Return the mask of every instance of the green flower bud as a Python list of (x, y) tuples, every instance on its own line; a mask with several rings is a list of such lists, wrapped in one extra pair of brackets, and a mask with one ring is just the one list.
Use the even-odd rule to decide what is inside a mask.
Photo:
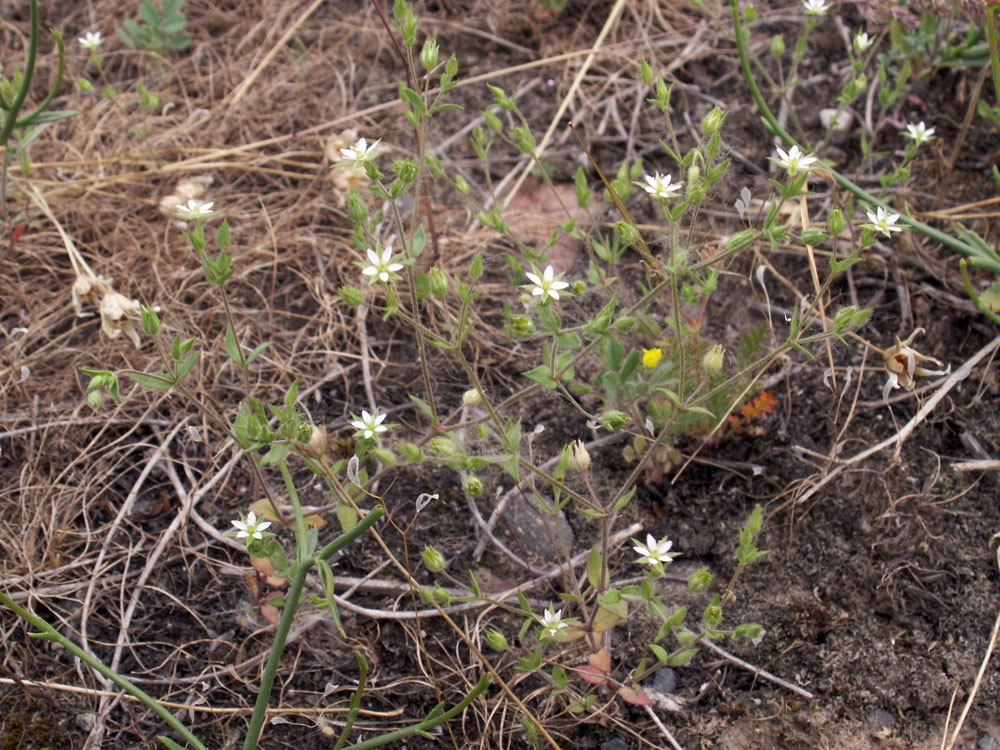
[(585, 282), (581, 280), (573, 281), (570, 288), (571, 295), (579, 296), (586, 292), (587, 287)]
[(448, 437), (440, 436), (431, 439), (428, 444), (428, 448), (437, 456), (443, 458), (448, 458), (458, 455), (459, 451), (458, 446)]
[(351, 307), (357, 307), (363, 303), (363, 294), (361, 290), (351, 286), (343, 285), (337, 290), (342, 299)]
[(710, 374), (717, 374), (723, 369), (725, 350), (721, 345), (715, 345), (706, 352), (702, 359), (702, 366), (704, 370)]
[(500, 134), (503, 130), (503, 126), (499, 118), (490, 110), (484, 110), (483, 115), (484, 120), (489, 128), (495, 133)]
[(640, 75), (641, 79), (645, 84), (650, 85), (652, 84), (654, 77), (653, 72), (645, 58), (640, 58)]
[(445, 274), (438, 266), (433, 266), (428, 273), (428, 282), (431, 293), (442, 299), (447, 295), (449, 287), (449, 282)]
[(422, 601), (426, 604), (430, 604), (433, 600), (433, 593), (431, 589), (422, 588), (420, 591), (420, 596)]
[(357, 188), (352, 188), (348, 197), (348, 212), (350, 217), (355, 224), (365, 224), (367, 220), (368, 214), (367, 208), (361, 195)]
[(691, 590), (698, 593), (706, 591), (714, 580), (714, 576), (709, 572), (708, 568), (703, 567), (690, 575), (688, 579), (688, 585)]
[(393, 165), (393, 169), (399, 177), (404, 183), (411, 184), (415, 181), (418, 172), (416, 163), (412, 159), (398, 160)]
[(637, 322), (637, 318), (633, 316), (624, 316), (615, 321), (614, 327), (617, 332), (623, 333), (627, 333), (631, 331)]
[(435, 39), (427, 39), (424, 44), (420, 53), (420, 61), (425, 70), (429, 71), (434, 68), (437, 63), (439, 54), (439, 46)]
[(474, 475), (470, 475), (465, 480), (463, 488), (467, 494), (473, 497), (478, 497), (484, 492), (484, 486), (482, 480), (478, 477)]
[(470, 389), (463, 392), (462, 401), (463, 405), (467, 407), (475, 407), (481, 403), (482, 399), (479, 391), (475, 389)]
[(491, 629), (484, 632), (484, 639), (491, 649), (501, 652), (508, 648), (508, 642), (504, 635), (499, 631), (495, 629)]
[(702, 131), (705, 136), (711, 136), (719, 132), (727, 114), (720, 107), (715, 106), (706, 116), (702, 123)]
[(78, 85), (81, 90), (88, 93), (92, 91), (93, 87), (91, 82), (85, 78), (79, 78)]
[(634, 245), (638, 239), (638, 231), (630, 224), (624, 221), (619, 220), (615, 226), (615, 230), (622, 242), (624, 244), (628, 246)]
[(433, 598), (441, 603), (445, 606), (450, 606), (451, 602), (451, 596), (448, 591), (441, 587), (439, 584), (435, 583), (433, 594)]
[(752, 23), (756, 20), (757, 14), (755, 7), (752, 5), (747, 5), (744, 10), (744, 19), (746, 23)]
[(784, 40), (781, 35), (775, 35), (771, 41), (770, 50), (772, 55), (778, 58), (782, 57), (785, 53), (786, 49)]
[(628, 415), (621, 411), (617, 410), (609, 410), (600, 417), (601, 426), (610, 431), (616, 431), (624, 426), (629, 420)]
[(827, 237), (826, 231), (821, 227), (816, 226), (806, 229), (802, 234), (802, 239), (805, 244), (811, 247), (815, 247), (824, 241)]
[(433, 573), (439, 573), (445, 568), (445, 559), (441, 552), (431, 545), (426, 545), (421, 553), (422, 558), (426, 567)]
[(533, 335), (536, 329), (534, 323), (529, 317), (522, 315), (514, 315), (511, 320), (511, 327), (516, 334), (523, 337), (527, 337)]
[(86, 397), (87, 402), (90, 407), (96, 410), (101, 406), (103, 398), (101, 391), (95, 390), (88, 393)]

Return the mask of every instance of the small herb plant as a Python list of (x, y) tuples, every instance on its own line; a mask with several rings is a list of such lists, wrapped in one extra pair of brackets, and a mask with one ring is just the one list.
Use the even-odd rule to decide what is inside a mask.
[(163, 0), (160, 8), (150, 0), (144, 0), (139, 6), (139, 13), (142, 24), (133, 19), (124, 20), (124, 26), (118, 30), (119, 39), (131, 49), (141, 49), (150, 52), (159, 57), (163, 57), (168, 51), (182, 51), (190, 46), (191, 38), (182, 31), (187, 21), (181, 10), (185, 0)]

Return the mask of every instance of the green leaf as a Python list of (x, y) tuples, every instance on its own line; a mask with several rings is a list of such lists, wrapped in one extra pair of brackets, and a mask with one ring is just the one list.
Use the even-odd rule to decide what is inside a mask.
[(266, 342), (257, 346), (246, 358), (246, 364), (249, 365), (253, 363), (267, 348), (269, 348), (272, 342)]
[(183, 379), (190, 373), (200, 356), (201, 352), (192, 352), (177, 366), (176, 375), (177, 383)]
[(158, 736), (157, 739), (161, 742), (170, 750), (185, 750), (185, 748), (173, 740), (168, 737), (164, 736)]
[(565, 349), (574, 350), (581, 348), (582, 342), (578, 334), (574, 332), (568, 332), (555, 335), (555, 341), (556, 345)]
[(284, 442), (280, 443), (275, 443), (271, 445), (269, 451), (260, 459), (260, 464), (264, 466), (276, 464), (283, 459), (288, 454), (292, 447), (291, 443)]
[(433, 411), (428, 403), (417, 397), (411, 394), (409, 398), (428, 418), (433, 419)]
[(230, 357), (241, 369), (245, 367), (245, 358), (241, 347), (237, 341), (233, 330), (231, 326), (227, 325), (224, 342), (225, 342), (225, 348)]
[(228, 246), (230, 239), (230, 233), (227, 219), (224, 218), (217, 232), (216, 239), (217, 245), (222, 249)]
[(602, 581), (603, 563), (601, 554), (596, 546), (591, 549), (586, 571), (588, 581), (593, 589), (603, 589)]
[(664, 648), (654, 643), (653, 644), (649, 644), (649, 648), (660, 662), (665, 664), (669, 661), (669, 656)]
[(698, 652), (699, 649), (695, 648), (688, 648), (669, 656), (667, 663), (672, 667), (683, 666), (689, 663)]
[(175, 382), (168, 373), (157, 372), (155, 373), (125, 373), (129, 378), (143, 386), (163, 391), (171, 390)]
[(550, 390), (554, 390), (557, 386), (557, 382), (552, 377), (551, 369), (546, 365), (541, 365), (531, 370), (523, 373), (522, 375)]

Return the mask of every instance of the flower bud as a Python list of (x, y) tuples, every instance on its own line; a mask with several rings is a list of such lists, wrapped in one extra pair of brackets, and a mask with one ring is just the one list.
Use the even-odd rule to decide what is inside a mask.
[(473, 497), (478, 497), (484, 492), (484, 486), (482, 480), (477, 476), (471, 475), (466, 478), (463, 488), (467, 494)]
[(590, 468), (591, 460), (584, 444), (581, 440), (577, 440), (570, 444), (570, 466), (577, 471), (581, 472), (585, 472)]
[(688, 578), (687, 582), (690, 589), (696, 593), (700, 593), (706, 591), (712, 583), (714, 576), (709, 572), (708, 568), (703, 567), (691, 574)]
[(423, 67), (428, 71), (434, 68), (437, 63), (439, 54), (439, 46), (435, 39), (427, 39), (424, 44), (420, 53), (420, 60)]
[(826, 231), (821, 227), (815, 226), (804, 230), (802, 234), (802, 239), (805, 244), (811, 247), (815, 247), (824, 241), (827, 237)]
[(439, 457), (445, 458), (452, 457), (458, 454), (459, 450), (455, 443), (448, 437), (440, 436), (434, 438), (429, 441), (428, 446), (432, 453)]
[(624, 245), (629, 246), (636, 244), (639, 235), (637, 230), (630, 224), (624, 221), (619, 220), (615, 226), (615, 231)]
[(841, 235), (845, 227), (844, 217), (842, 212), (839, 208), (835, 208), (831, 212), (828, 218), (827, 224), (830, 234), (836, 237)]
[(532, 336), (535, 332), (535, 325), (529, 317), (522, 315), (513, 315), (511, 321), (511, 327), (516, 334), (523, 337)]
[(296, 442), (295, 447), (304, 455), (315, 460), (319, 460), (326, 455), (328, 445), (327, 432), (324, 425), (312, 425), (310, 439), (306, 442)]
[(463, 392), (462, 401), (463, 405), (467, 407), (475, 407), (481, 403), (482, 399), (479, 391), (475, 389), (470, 389)]
[(623, 427), (629, 420), (628, 415), (621, 411), (617, 410), (609, 410), (600, 417), (601, 426), (610, 431), (615, 431)]
[(356, 188), (352, 188), (348, 197), (348, 212), (350, 217), (355, 224), (365, 224), (367, 220), (368, 214), (367, 207), (360, 193)]
[(711, 136), (716, 134), (720, 129), (727, 114), (719, 107), (715, 106), (705, 117), (702, 123), (702, 131), (705, 136)]
[(428, 282), (431, 293), (442, 299), (447, 295), (449, 287), (449, 283), (448, 279), (444, 273), (438, 266), (433, 266), (428, 273)]
[(343, 285), (338, 290), (338, 292), (341, 297), (349, 306), (354, 307), (361, 305), (363, 302), (363, 293), (357, 288), (351, 286)]
[(439, 573), (445, 568), (445, 559), (441, 552), (431, 545), (426, 545), (421, 553), (424, 563), (429, 570), (434, 573)]
[(772, 55), (778, 58), (782, 57), (785, 53), (786, 49), (784, 40), (781, 35), (775, 35), (771, 41), (770, 50)]
[(570, 292), (575, 296), (580, 296), (584, 294), (587, 290), (586, 281), (578, 280), (571, 283)]
[(486, 630), (483, 636), (488, 646), (496, 651), (501, 652), (508, 648), (508, 643), (506, 638), (501, 632), (495, 629)]
[(744, 10), (744, 19), (746, 23), (752, 23), (756, 20), (757, 14), (756, 8), (752, 5), (747, 5)]
[(704, 354), (702, 360), (702, 366), (707, 373), (711, 374), (717, 374), (723, 369), (725, 350), (721, 345), (715, 345)]

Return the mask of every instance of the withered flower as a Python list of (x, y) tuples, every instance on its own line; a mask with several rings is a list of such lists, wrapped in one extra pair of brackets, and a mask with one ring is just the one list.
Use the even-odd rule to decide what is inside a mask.
[[(900, 340), (897, 335), (895, 346), (882, 351), (887, 372), (889, 376), (883, 391), (883, 400), (887, 400), (891, 390), (897, 389), (901, 386), (908, 391), (912, 391), (915, 385), (914, 376), (942, 376), (951, 373), (951, 368), (935, 358), (921, 354), (910, 346), (917, 335), (925, 333), (924, 328), (917, 328), (904, 340)], [(922, 366), (920, 362), (928, 362), (942, 369), (936, 370), (931, 370)]]

